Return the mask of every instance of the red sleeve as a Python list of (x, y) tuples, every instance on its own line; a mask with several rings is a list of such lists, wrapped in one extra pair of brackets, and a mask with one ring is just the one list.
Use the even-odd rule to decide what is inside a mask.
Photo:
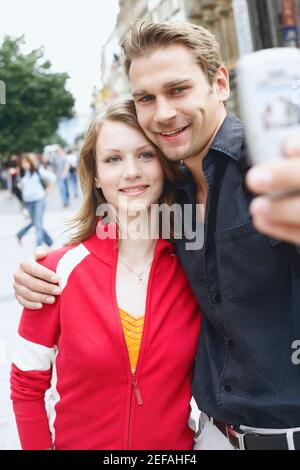
[(52, 440), (49, 428), (48, 419), (46, 411), (44, 398), (46, 390), (49, 388), (52, 373), (52, 369), (45, 371), (22, 371), (12, 364), (11, 373), (11, 396), (21, 445), (23, 450), (44, 450), (52, 448)]
[[(24, 309), (21, 317), (11, 371), (11, 394), (21, 445), (24, 450), (39, 450), (52, 448), (52, 441), (45, 404), (45, 394), (50, 385), (52, 374), (52, 365), (55, 359), (56, 351), (60, 333), (60, 297), (57, 297), (55, 303), (51, 305), (45, 305), (39, 310)], [(43, 260), (42, 264), (55, 271), (58, 260), (66, 250), (65, 249), (52, 252)]]

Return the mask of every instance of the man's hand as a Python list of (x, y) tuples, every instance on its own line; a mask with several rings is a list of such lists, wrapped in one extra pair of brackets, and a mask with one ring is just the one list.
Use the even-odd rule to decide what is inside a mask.
[[(250, 207), (250, 211), (253, 217), (253, 221), (257, 229), (263, 233), (278, 239), (300, 245), (300, 141), (296, 144), (287, 144), (285, 147), (285, 154), (287, 159), (265, 164), (255, 166), (248, 172), (247, 179), (247, 184), (250, 190), (261, 195), (254, 199)], [(274, 194), (286, 193), (286, 195), (279, 197), (268, 196), (269, 192)]]
[[(31, 309), (37, 309), (42, 308), (42, 304), (52, 304), (55, 300), (54, 296), (60, 294), (60, 288), (56, 285), (59, 281), (59, 277), (52, 271), (46, 268), (35, 261), (29, 260), (21, 262), (18, 270), (14, 274), (14, 283), (15, 295), (20, 304), (24, 307)], [(47, 254), (47, 250), (43, 248), (40, 248), (35, 251), (35, 259), (38, 260), (43, 259)]]

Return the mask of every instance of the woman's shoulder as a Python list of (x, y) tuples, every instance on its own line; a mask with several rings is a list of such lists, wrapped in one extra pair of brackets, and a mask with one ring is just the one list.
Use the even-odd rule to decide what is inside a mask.
[(39, 261), (40, 264), (51, 270), (56, 271), (57, 266), (67, 253), (76, 248), (80, 245), (67, 245), (57, 249), (49, 251), (46, 256), (46, 257), (40, 260)]

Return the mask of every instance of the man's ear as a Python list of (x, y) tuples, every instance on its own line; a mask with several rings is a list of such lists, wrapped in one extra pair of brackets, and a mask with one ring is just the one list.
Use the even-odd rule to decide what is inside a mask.
[(226, 102), (229, 97), (230, 91), (229, 78), (229, 74), (228, 69), (224, 66), (220, 66), (216, 73), (214, 80), (214, 88), (219, 100), (219, 101)]

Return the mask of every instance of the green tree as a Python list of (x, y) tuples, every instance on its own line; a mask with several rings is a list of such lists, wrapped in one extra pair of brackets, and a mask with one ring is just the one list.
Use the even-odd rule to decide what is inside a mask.
[(26, 55), (21, 52), (21, 46), (24, 42), (24, 36), (16, 39), (6, 36), (0, 48), (0, 79), (6, 84), (6, 105), (0, 105), (0, 156), (4, 161), (9, 155), (30, 151), (41, 151), (43, 147), (55, 133), (61, 119), (73, 117), (74, 97), (65, 87), (68, 77), (67, 73), (51, 73), (51, 63), (43, 58), (43, 49), (34, 50)]

